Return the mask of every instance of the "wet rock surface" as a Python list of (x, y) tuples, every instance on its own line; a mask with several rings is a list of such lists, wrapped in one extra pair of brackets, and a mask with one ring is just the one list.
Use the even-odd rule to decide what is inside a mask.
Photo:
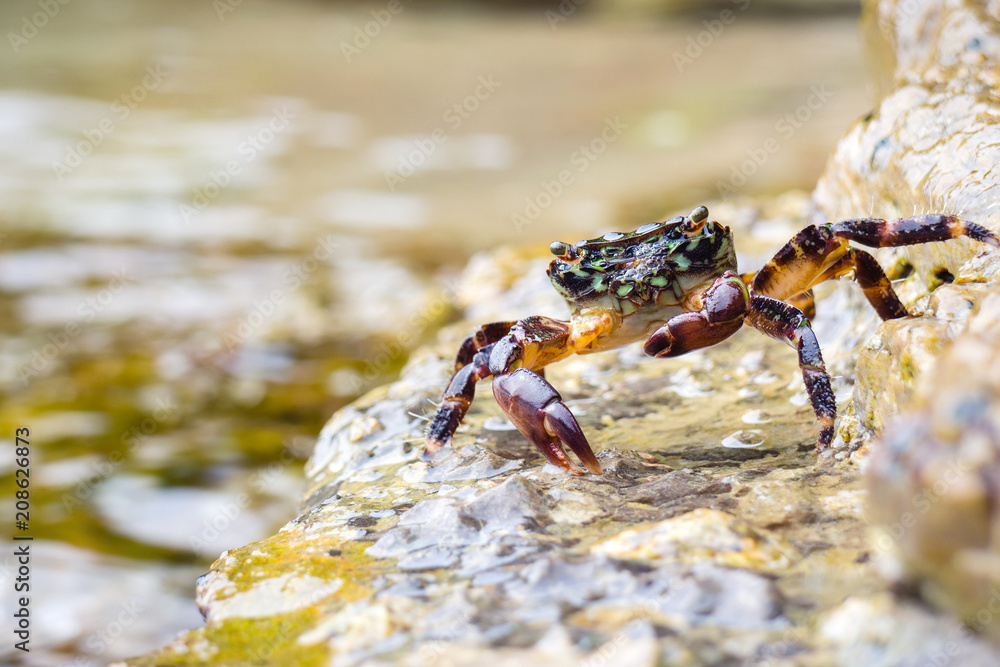
[[(722, 345), (667, 361), (645, 358), (638, 346), (564, 361), (549, 368), (547, 376), (561, 391), (596, 450), (605, 474), (574, 477), (552, 467), (505, 421), (484, 384), (455, 440), (430, 466), (419, 460), (424, 417), (446, 381), (457, 344), (474, 323), (530, 312), (559, 315), (559, 305), (544, 276), (545, 259), (504, 251), (476, 261), (463, 279), (460, 299), (476, 303), (474, 318), (443, 331), (439, 344), (416, 353), (396, 383), (375, 390), (329, 420), (306, 469), (310, 482), (299, 516), (270, 539), (227, 552), (199, 582), (199, 600), (207, 625), (130, 664), (289, 662), (342, 665), (585, 664), (836, 664), (866, 651), (879, 651), (893, 661), (920, 660), (938, 638), (943, 647), (955, 623), (916, 604), (906, 608), (926, 639), (915, 646), (892, 642), (892, 629), (861, 635), (844, 618), (855, 607), (875, 611), (890, 587), (872, 561), (863, 509), (866, 493), (857, 467), (814, 458), (818, 427), (806, 401), (793, 350), (746, 330)], [(847, 285), (822, 300), (815, 322), (832, 368), (846, 367), (875, 324)], [(809, 199), (800, 195), (752, 209), (719, 205), (712, 214), (736, 221), (737, 234), (760, 224), (787, 226), (789, 234), (805, 223)], [(976, 636), (967, 636), (958, 655), (992, 651)], [(843, 374), (833, 382), (839, 398), (851, 396), (851, 375)]]

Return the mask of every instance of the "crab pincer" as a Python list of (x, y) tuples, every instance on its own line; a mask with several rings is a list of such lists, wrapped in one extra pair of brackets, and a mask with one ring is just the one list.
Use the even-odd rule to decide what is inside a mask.
[(568, 446), (590, 472), (597, 475), (602, 474), (602, 469), (575, 418), (563, 402), (558, 392), (544, 379), (534, 372), (524, 368), (518, 368), (511, 373), (493, 377), (493, 393), (500, 407), (511, 421), (545, 457), (551, 463), (573, 474), (585, 474), (567, 455), (563, 447)]

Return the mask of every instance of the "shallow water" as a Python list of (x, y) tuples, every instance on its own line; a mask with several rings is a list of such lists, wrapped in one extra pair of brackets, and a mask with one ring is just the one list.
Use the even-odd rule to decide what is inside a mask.
[[(66, 4), (29, 38), (0, 48), (0, 419), (5, 435), (24, 425), (32, 430), (33, 661), (60, 664), (76, 653), (98, 663), (152, 649), (202, 620), (193, 602), (194, 581), (222, 551), (270, 534), (290, 517), (301, 494), (301, 463), (332, 411), (395, 375), (412, 348), (458, 314), (451, 279), (475, 251), (504, 243), (540, 246), (628, 228), (713, 198), (811, 187), (838, 135), (866, 109), (853, 16), (792, 19), (748, 10), (707, 40), (705, 18), (624, 17), (603, 6), (551, 26), (541, 9), (506, 11), (406, 6), (364, 46), (344, 49), (372, 19), (367, 9), (324, 3), (235, 2), (220, 16), (210, 3), (109, 1)], [(39, 9), (35, 2), (0, 5), (1, 24), (18, 35)], [(13, 443), (5, 436), (0, 463), (5, 488), (13, 488)], [(752, 259), (781, 241), (763, 236), (740, 245)], [(684, 61), (690, 39), (706, 42), (691, 62)], [(10, 580), (13, 560), (5, 556), (0, 577)]]

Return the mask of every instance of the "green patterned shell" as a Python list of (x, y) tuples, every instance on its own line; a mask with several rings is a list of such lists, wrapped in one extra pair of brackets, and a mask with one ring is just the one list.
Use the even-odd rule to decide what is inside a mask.
[(553, 284), (566, 301), (574, 314), (585, 308), (607, 308), (628, 315), (646, 307), (676, 305), (689, 293), (728, 270), (736, 270), (736, 257), (729, 228), (710, 221), (692, 232), (691, 217), (678, 217), (665, 222), (647, 224), (631, 233), (610, 233), (596, 239), (581, 241), (574, 246), (559, 242), (552, 244), (551, 251), (558, 256), (551, 263), (547, 272)]

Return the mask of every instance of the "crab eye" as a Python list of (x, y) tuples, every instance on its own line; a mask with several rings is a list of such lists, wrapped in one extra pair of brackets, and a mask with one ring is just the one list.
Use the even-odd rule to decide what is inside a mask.
[(550, 244), (550, 252), (557, 257), (565, 255), (568, 249), (568, 247), (566, 243), (559, 241), (557, 241)]
[(693, 210), (689, 217), (682, 222), (680, 228), (683, 234), (687, 236), (692, 236), (701, 230), (708, 216), (708, 211), (706, 206), (700, 206)]

